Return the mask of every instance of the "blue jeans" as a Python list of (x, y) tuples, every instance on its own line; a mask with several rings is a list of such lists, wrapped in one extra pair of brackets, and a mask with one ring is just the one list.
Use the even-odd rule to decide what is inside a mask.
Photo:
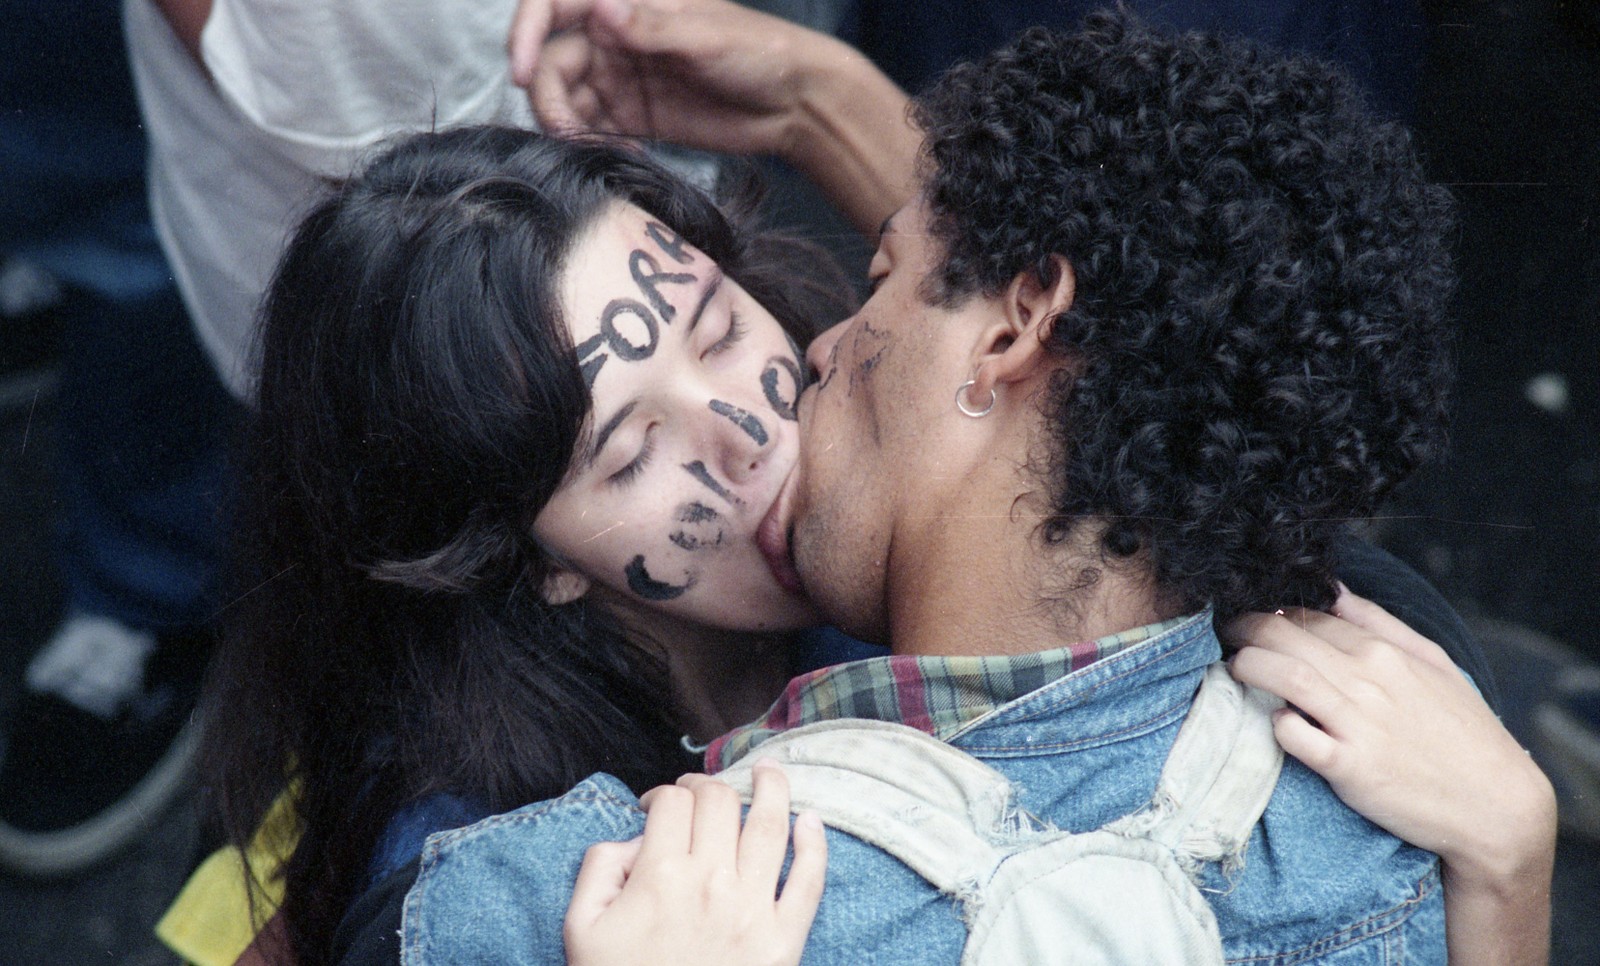
[(214, 612), (229, 474), (226, 456), (242, 408), (224, 391), (197, 344), (151, 225), (143, 177), (145, 145), (123, 44), (118, 4), (112, 0), (0, 0), (6, 30), (0, 31), (0, 256), (24, 258), (62, 281), (60, 385), (57, 412), (61, 530), (57, 556), (68, 589), (69, 605), (154, 631), (198, 625)]

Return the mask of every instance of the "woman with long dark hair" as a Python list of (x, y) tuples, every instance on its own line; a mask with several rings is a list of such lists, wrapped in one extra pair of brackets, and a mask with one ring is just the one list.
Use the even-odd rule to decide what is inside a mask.
[(797, 347), (811, 324), (843, 316), (845, 284), (797, 270), (826, 263), (773, 236), (758, 236), (704, 194), (627, 149), (498, 129), (471, 129), (405, 139), (317, 207), (294, 235), (263, 309), (257, 415), (251, 432), (241, 545), (247, 554), (244, 593), (228, 614), (232, 632), (213, 669), (203, 766), (228, 839), (243, 846), (287, 781), (299, 839), (285, 867), (284, 918), (301, 962), (320, 959), (347, 904), (367, 886), (385, 829), (410, 805), (477, 816), (560, 794), (594, 771), (611, 771), (640, 791), (699, 767), (680, 737), (706, 740), (763, 710), (791, 673), (782, 633), (816, 622), (809, 605), (764, 564), (753, 534), (796, 454), (793, 406), (801, 386)]

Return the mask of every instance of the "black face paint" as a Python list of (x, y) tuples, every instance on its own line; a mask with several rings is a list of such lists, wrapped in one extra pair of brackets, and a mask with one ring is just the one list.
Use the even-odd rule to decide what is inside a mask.
[[(624, 361), (634, 361), (652, 357), (659, 343), (659, 327), (649, 308), (632, 299), (617, 299), (608, 304), (601, 316), (600, 333), (575, 346), (581, 372), (588, 387), (592, 388), (599, 371), (609, 356), (599, 350), (603, 344)], [(647, 339), (643, 344), (632, 342), (617, 329), (617, 320), (624, 316), (631, 316), (642, 322)]]
[(681, 522), (688, 523), (701, 523), (717, 519), (720, 515), (717, 511), (698, 502), (691, 502), (680, 509), (677, 519)]
[(679, 586), (657, 581), (651, 578), (645, 566), (643, 555), (637, 555), (624, 569), (630, 590), (645, 600), (658, 601), (672, 600), (680, 596), (694, 585), (695, 579), (692, 574), (688, 575), (686, 584)]
[[(800, 369), (791, 358), (779, 356), (769, 360), (761, 378), (761, 384), (767, 400), (777, 415), (784, 420), (796, 421), (797, 417), (796, 408), (799, 395), (803, 388), (803, 384)], [(787, 372), (793, 387), (793, 399), (786, 396), (781, 386), (781, 372)]]
[(676, 531), (670, 535), (669, 540), (685, 550), (694, 551), (705, 549), (712, 549), (722, 546), (725, 538), (725, 532), (719, 529), (714, 539), (708, 540), (691, 535), (684, 531)]
[(765, 446), (769, 439), (767, 431), (757, 418), (747, 411), (722, 401), (713, 399), (709, 403), (709, 408), (714, 412), (727, 418), (753, 439), (758, 446)]
[(604, 341), (604, 336), (596, 335), (576, 346), (576, 353), (580, 361), (580, 370), (587, 387), (592, 390), (597, 375), (608, 356), (602, 353), (595, 355), (596, 351)]
[(646, 223), (645, 232), (655, 242), (662, 252), (681, 264), (688, 264), (693, 260), (692, 256), (685, 251), (685, 243), (682, 237), (658, 222), (652, 221)]
[(803, 359), (805, 354), (800, 348), (793, 337), (785, 329), (784, 336), (786, 341), (791, 351), (792, 360), (799, 360)]
[(641, 292), (645, 294), (664, 322), (670, 325), (676, 314), (676, 308), (659, 293), (660, 284), (687, 284), (696, 281), (696, 276), (690, 273), (663, 273), (655, 258), (644, 250), (636, 249), (630, 253), (629, 264), (630, 271)]
[(742, 505), (742, 501), (732, 494), (713, 478), (703, 462), (698, 460), (683, 465), (684, 469), (719, 496), (730, 503)]
[[(853, 395), (858, 377), (864, 381), (878, 365), (887, 349), (886, 345), (881, 347), (869, 357), (861, 361), (851, 373), (848, 395)], [(878, 342), (886, 342), (886, 334), (874, 329), (868, 324), (863, 322), (857, 336), (857, 341), (865, 337), (869, 337)]]
[(864, 382), (873, 370), (877, 367), (887, 349), (883, 347), (871, 356), (861, 361), (850, 375), (849, 395), (853, 395), (858, 377)]
[(716, 528), (714, 539), (704, 536), (721, 516), (717, 511), (698, 502), (691, 502), (679, 507), (676, 518), (681, 522), (695, 526), (699, 535), (689, 532), (688, 529), (675, 531), (668, 537), (674, 544), (686, 550), (693, 551), (718, 548), (724, 544), (725, 531), (720, 528)]
[[(659, 336), (656, 320), (647, 307), (632, 299), (617, 299), (608, 304), (601, 317), (600, 336), (613, 351), (624, 361), (635, 361), (650, 357), (657, 347)], [(617, 319), (624, 316), (633, 316), (642, 322), (649, 340), (642, 345), (631, 342), (619, 332), (616, 326)]]
[(835, 341), (825, 363), (826, 370), (818, 387), (819, 393), (829, 385), (836, 374), (838, 370), (837, 360), (840, 349), (840, 341)]

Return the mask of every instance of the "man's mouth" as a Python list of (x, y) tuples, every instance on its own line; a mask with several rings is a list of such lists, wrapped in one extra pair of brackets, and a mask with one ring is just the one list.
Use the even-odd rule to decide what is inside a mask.
[(771, 506), (761, 521), (756, 532), (757, 546), (780, 587), (793, 594), (804, 596), (804, 589), (792, 558), (790, 542), (790, 511), (793, 489), (792, 485), (794, 477), (792, 471), (779, 490)]

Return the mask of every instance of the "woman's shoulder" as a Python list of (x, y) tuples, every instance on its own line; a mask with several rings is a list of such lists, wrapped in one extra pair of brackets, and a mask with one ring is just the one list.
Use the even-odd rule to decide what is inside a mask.
[(561, 922), (587, 848), (602, 841), (624, 841), (643, 833), (644, 817), (637, 798), (621, 780), (604, 773), (593, 775), (562, 796), (484, 818), (472, 824), (429, 835), (421, 849), (416, 876), (403, 901), (400, 939), (407, 963), (504, 962), (508, 950), (522, 950), (527, 962), (562, 963)]
[(466, 795), (438, 792), (413, 801), (399, 808), (386, 825), (374, 849), (368, 869), (369, 888), (415, 862), (427, 838), (435, 833), (463, 827), (481, 820), (490, 814), (490, 810)]

